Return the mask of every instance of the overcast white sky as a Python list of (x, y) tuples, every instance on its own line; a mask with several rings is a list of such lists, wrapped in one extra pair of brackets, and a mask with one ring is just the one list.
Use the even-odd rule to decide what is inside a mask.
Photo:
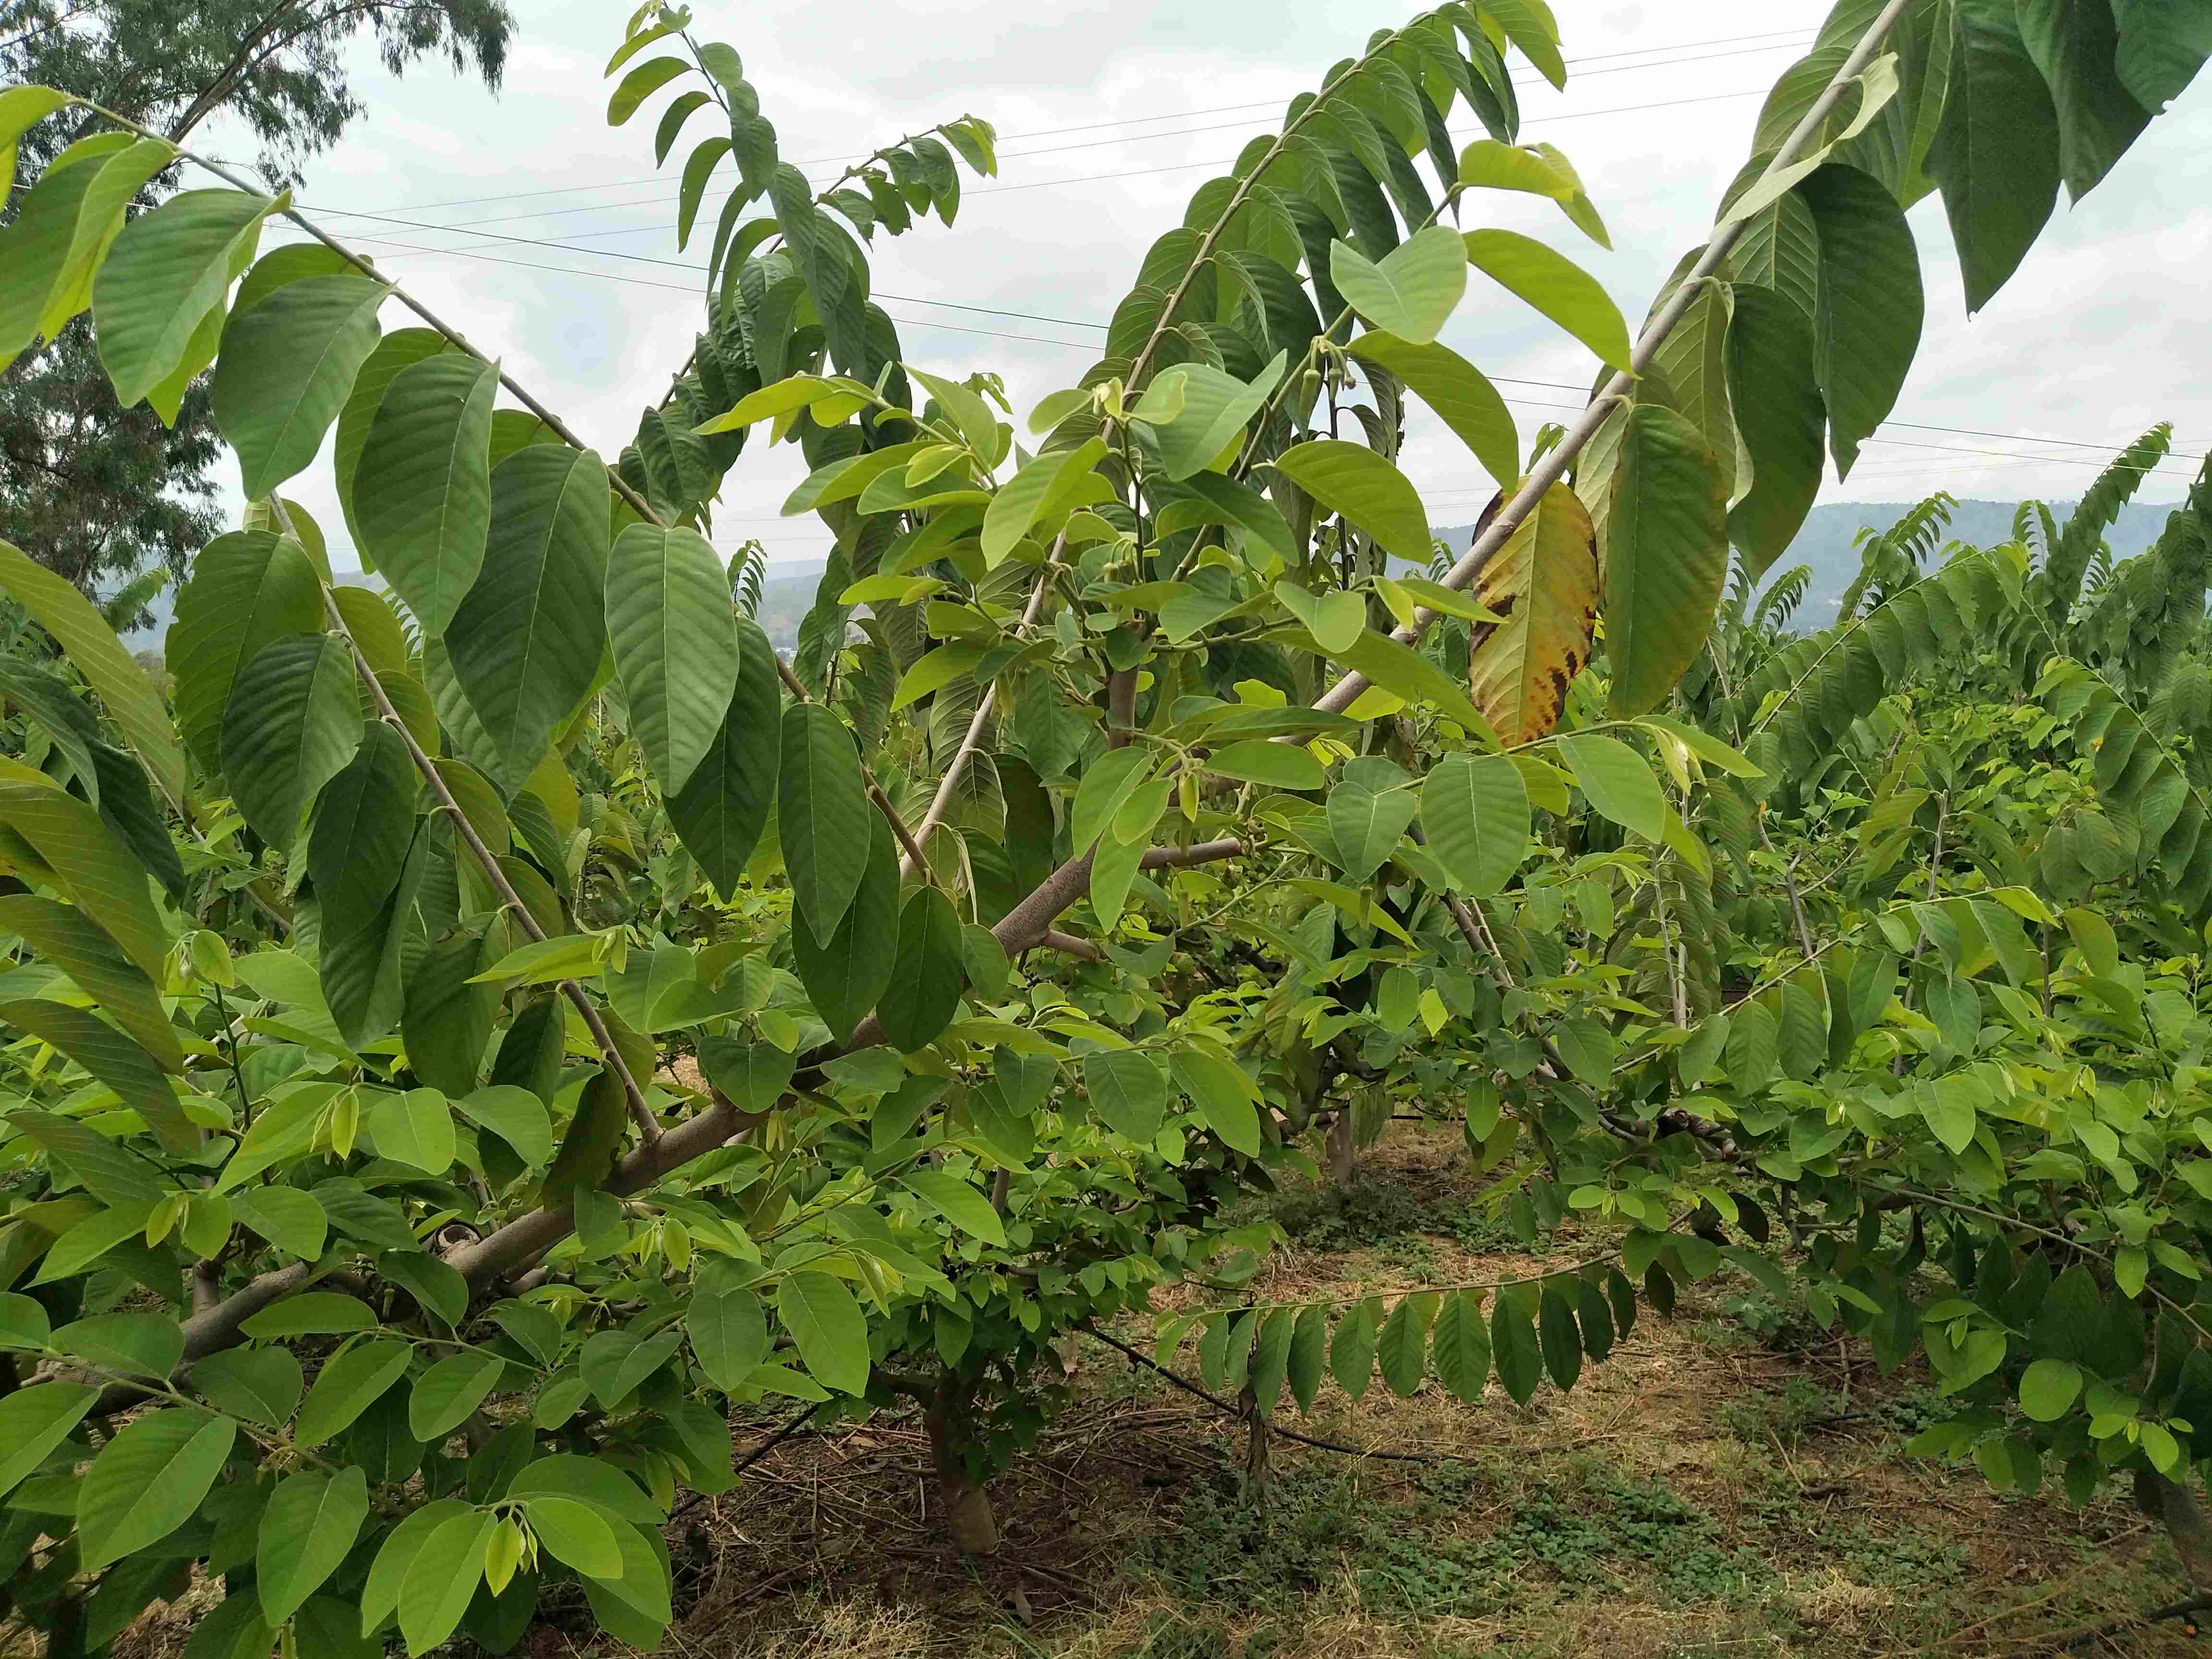
[[(1395, 0), (1063, 0), (1010, 7), (995, 0), (699, 0), (694, 32), (737, 46), (789, 159), (823, 182), (856, 155), (941, 119), (974, 112), (1001, 133), (1000, 177), (967, 185), (958, 222), (874, 241), (875, 287), (915, 363), (940, 373), (1001, 372), (1020, 412), (1086, 368), (1146, 246), (1291, 97), (1408, 11)], [(307, 176), (302, 205), (376, 258), (611, 457), (690, 347), (708, 232), (677, 251), (672, 202), (685, 144), (656, 176), (650, 146), (664, 92), (623, 130), (606, 127), (601, 67), (618, 40), (628, 0), (514, 0), (520, 27), (501, 94), (434, 67), (395, 82), (362, 51), (356, 83), (370, 112)], [(2177, 499), (2212, 435), (2211, 352), (2198, 300), (2212, 236), (2212, 76), (2206, 76), (2151, 127), (2099, 191), (2057, 217), (2014, 283), (1970, 323), (1939, 201), (1914, 210), (1929, 301), (1927, 334), (1896, 417), (1825, 501), (2075, 495), (2103, 457), (2160, 418), (2175, 422), (2177, 456), (2148, 483), (2143, 500)], [(1554, 93), (1519, 62), (1525, 133), (1567, 152), (1609, 224), (1616, 252), (1604, 252), (1534, 198), (1492, 195), (1465, 216), (1542, 236), (1602, 281), (1633, 325), (1746, 156), (1760, 95), (1808, 43), (1827, 6), (1820, 0), (1703, 0), (1696, 5), (1554, 0), (1571, 69), (1567, 92)], [(1503, 379), (1587, 386), (1590, 356), (1479, 276), (1444, 339), (1497, 378), (1527, 436), (1577, 395)], [(828, 542), (817, 520), (775, 516), (804, 465), (788, 447), (746, 451), (726, 483), (714, 539), (726, 551), (757, 536), (776, 562), (817, 557)], [(1439, 526), (1472, 520), (1491, 488), (1451, 435), (1428, 421), (1410, 441), (1406, 464)], [(321, 463), (295, 489), (331, 533), (334, 563), (354, 564)], [(251, 143), (217, 128), (209, 145), (250, 160)], [(491, 235), (559, 240), (558, 248), (490, 240)]]

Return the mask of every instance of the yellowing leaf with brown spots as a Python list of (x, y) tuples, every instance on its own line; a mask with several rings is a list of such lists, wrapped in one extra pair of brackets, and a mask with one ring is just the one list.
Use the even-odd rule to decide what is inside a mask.
[(1590, 656), (1599, 588), (1595, 533), (1589, 514), (1567, 484), (1555, 483), (1484, 568), (1473, 596), (1504, 620), (1474, 625), (1470, 667), (1470, 696), (1509, 746), (1527, 743), (1551, 732), (1560, 716), (1570, 684)]

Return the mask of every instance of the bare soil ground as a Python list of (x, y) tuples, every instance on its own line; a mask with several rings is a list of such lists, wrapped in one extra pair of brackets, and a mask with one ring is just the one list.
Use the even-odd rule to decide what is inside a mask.
[[(1920, 1375), (1880, 1376), (1864, 1349), (1826, 1334), (1745, 1279), (1724, 1273), (1686, 1290), (1671, 1319), (1644, 1312), (1631, 1338), (1565, 1395), (1547, 1386), (1523, 1409), (1492, 1386), (1480, 1407), (1463, 1406), (1431, 1382), (1403, 1400), (1377, 1383), (1360, 1403), (1326, 1384), (1313, 1416), (1286, 1425), (1372, 1450), (1456, 1454), (1456, 1462), (1395, 1463), (1274, 1443), (1264, 1497), (1244, 1490), (1244, 1428), (1086, 1338), (1070, 1341), (1079, 1402), (991, 1491), (1004, 1539), (995, 1557), (963, 1559), (946, 1548), (929, 1510), (928, 1453), (918, 1425), (888, 1418), (781, 1443), (730, 1493), (693, 1508), (671, 1528), (680, 1614), (661, 1651), (686, 1659), (1340, 1659), (1751, 1658), (1755, 1656), (2052, 1655), (2070, 1636), (2190, 1593), (2163, 1533), (2118, 1501), (2076, 1510), (2051, 1487), (2032, 1498), (1995, 1494), (1976, 1472), (1905, 1456), (1902, 1441), (1947, 1410)], [(1294, 1237), (1253, 1289), (1268, 1301), (1523, 1274), (1530, 1263), (1480, 1202), (1457, 1133), (1400, 1123), (1366, 1155), (1355, 1188), (1288, 1192), (1271, 1206)], [(518, 1650), (533, 1659), (614, 1659), (629, 1652), (556, 1602)], [(2200, 1651), (2178, 1620), (2073, 1650), (2147, 1656)], [(175, 1653), (176, 1624), (155, 1622), (126, 1659)], [(741, 1457), (775, 1428), (767, 1416), (735, 1430)], [(1566, 1233), (1557, 1243), (1564, 1262), (1591, 1242)], [(1149, 1328), (1133, 1320), (1127, 1334), (1148, 1350)]]

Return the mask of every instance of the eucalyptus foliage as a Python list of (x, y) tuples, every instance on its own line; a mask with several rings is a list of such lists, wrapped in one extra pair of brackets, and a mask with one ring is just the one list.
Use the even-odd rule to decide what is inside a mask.
[[(116, 395), (173, 416), (201, 375), (252, 506), (196, 558), (157, 687), (72, 587), (0, 545), (0, 581), (45, 635), (0, 657), (6, 1083), (0, 1465), (13, 1612), (62, 1651), (92, 1652), (197, 1571), (224, 1581), (196, 1655), (512, 1646), (550, 1582), (575, 1579), (608, 1632), (650, 1649), (673, 1613), (662, 1524), (679, 1493), (732, 1486), (731, 1413), (803, 1401), (821, 1419), (918, 1401), (956, 1541), (988, 1547), (988, 1482), (1059, 1403), (1053, 1343), (1184, 1280), (1200, 1288), (1156, 1338), (1260, 1416), (1342, 1391), (1569, 1388), (1679, 1285), (1732, 1262), (1865, 1338), (1885, 1365), (1923, 1352), (1962, 1410), (1931, 1442), (2013, 1485), (2131, 1471), (2174, 1493), (2204, 1431), (2202, 935), (2203, 499), (2153, 558), (2084, 588), (2116, 486), (2063, 535), (1929, 562), (1925, 525), (1899, 532), (1834, 633), (1790, 642), (1746, 596), (1904, 384), (1923, 307), (1908, 204), (1940, 183), (1978, 303), (2033, 240), (2043, 181), (2089, 186), (2202, 58), (2178, 9), (1844, 1), (1762, 111), (1753, 156), (1641, 335), (1558, 247), (1474, 222), (1494, 189), (1552, 199), (1567, 239), (1607, 234), (1564, 154), (1520, 143), (1512, 56), (1563, 82), (1558, 34), (1540, 0), (1454, 0), (1336, 64), (1142, 254), (1098, 363), (1015, 424), (997, 378), (921, 370), (870, 294), (870, 246), (957, 217), (964, 179), (995, 169), (993, 129), (967, 115), (878, 149), (824, 191), (787, 162), (738, 53), (649, 3), (607, 66), (615, 125), (656, 107), (656, 158), (681, 162), (680, 235), (711, 250), (696, 347), (626, 443), (604, 455), (370, 265), (326, 238), (258, 251), (289, 204), (124, 123), (77, 141), (40, 179), (0, 256), (0, 307), (20, 345), (88, 312)], [(1531, 1243), (1571, 1209), (1620, 1223), (1613, 1249), (1505, 1281), (1280, 1307), (1243, 1293), (1275, 1232), (1237, 1204), (1411, 1103), (1459, 1121), (1496, 1201)], [(811, 469), (786, 506), (834, 534), (829, 574), (787, 663), (750, 617), (758, 567), (712, 549), (720, 483), (750, 447), (793, 442)], [(1577, 428), (1523, 440), (1488, 380), (1437, 337), (1470, 289), (1547, 319), (1608, 377)], [(1501, 492), (1468, 558), (1443, 564), (1399, 456), (1409, 395), (1449, 426)], [(319, 529), (283, 491), (326, 453), (349, 530), (387, 592), (333, 586)], [(135, 181), (182, 159), (219, 179), (133, 216)], [(0, 94), (1, 137), (71, 104), (27, 86)]]

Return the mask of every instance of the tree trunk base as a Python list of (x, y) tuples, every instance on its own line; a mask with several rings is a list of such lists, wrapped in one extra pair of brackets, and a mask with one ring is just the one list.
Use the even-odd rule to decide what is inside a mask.
[(1329, 1124), (1326, 1138), (1326, 1149), (1332, 1176), (1338, 1187), (1349, 1187), (1356, 1178), (1357, 1166), (1351, 1111), (1348, 1107), (1338, 1110)]
[(941, 1395), (939, 1401), (925, 1411), (924, 1419), (936, 1475), (936, 1497), (943, 1510), (945, 1530), (949, 1540), (962, 1554), (992, 1554), (998, 1549), (999, 1534), (987, 1486), (969, 1484), (963, 1455), (955, 1443), (951, 1411)]

